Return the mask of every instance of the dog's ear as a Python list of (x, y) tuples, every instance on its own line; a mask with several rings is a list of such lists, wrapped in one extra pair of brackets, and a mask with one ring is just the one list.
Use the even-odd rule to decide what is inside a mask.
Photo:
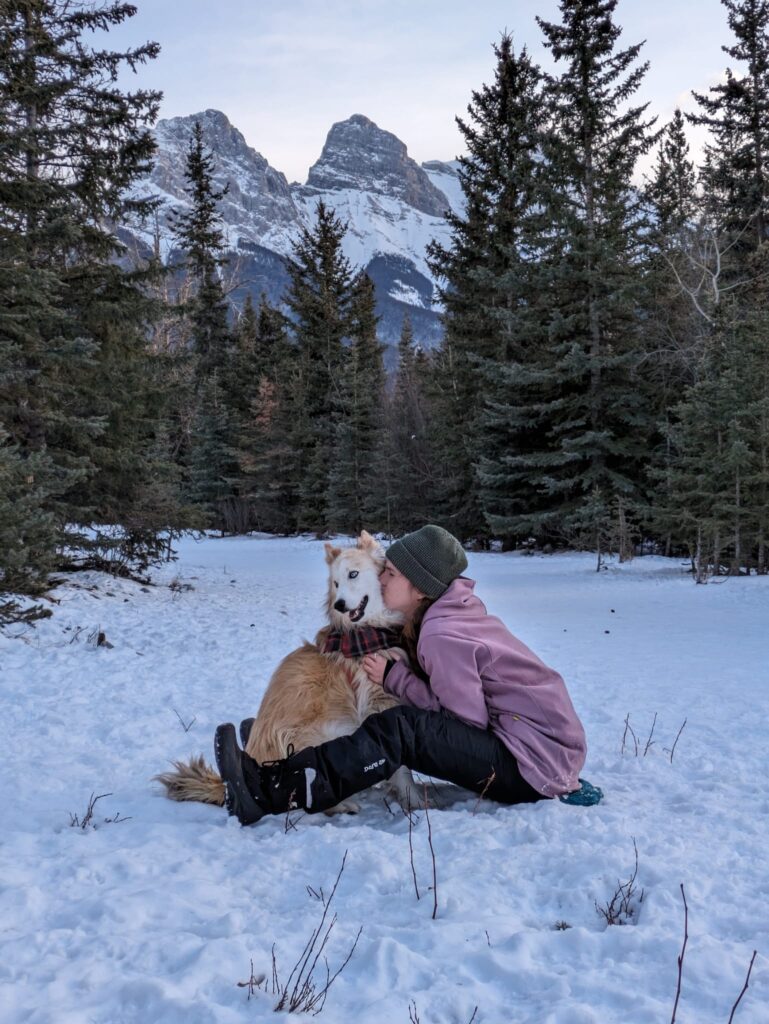
[(368, 550), (378, 549), (379, 545), (375, 538), (370, 535), (366, 530), (362, 530), (357, 541), (357, 547), (361, 549)]
[(331, 564), (342, 552), (341, 548), (332, 546), (330, 543), (326, 542), (324, 546), (326, 554), (325, 557), (327, 564)]

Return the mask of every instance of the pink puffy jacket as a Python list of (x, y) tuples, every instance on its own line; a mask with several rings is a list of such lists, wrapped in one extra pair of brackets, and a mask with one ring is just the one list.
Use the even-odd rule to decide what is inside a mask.
[(475, 581), (459, 576), (425, 613), (418, 640), (417, 657), (429, 680), (428, 684), (401, 662), (394, 664), (383, 681), (385, 690), (409, 705), (430, 710), (444, 709), (477, 728), (493, 730), (516, 758), (522, 775), (531, 786), (548, 798), (579, 789), (578, 775), (586, 759), (586, 737), (560, 674), (548, 667), (504, 626), (501, 620), (487, 613), (485, 606), (473, 592)]

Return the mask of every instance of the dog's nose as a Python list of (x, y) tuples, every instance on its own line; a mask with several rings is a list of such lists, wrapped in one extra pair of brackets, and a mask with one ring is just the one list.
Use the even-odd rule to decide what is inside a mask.
[(344, 600), (340, 598), (334, 604), (334, 609), (337, 611), (342, 613), (346, 611), (346, 604)]

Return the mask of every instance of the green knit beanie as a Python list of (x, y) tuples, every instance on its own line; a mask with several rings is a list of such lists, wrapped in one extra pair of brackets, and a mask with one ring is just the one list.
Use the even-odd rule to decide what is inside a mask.
[(435, 598), (440, 597), (448, 587), (467, 567), (467, 558), (459, 541), (445, 529), (435, 525), (426, 525), (394, 542), (386, 551), (386, 558), (419, 590), (428, 597)]

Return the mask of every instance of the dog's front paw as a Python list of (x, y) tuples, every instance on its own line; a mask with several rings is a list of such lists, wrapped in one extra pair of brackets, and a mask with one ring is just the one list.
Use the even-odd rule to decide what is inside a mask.
[(423, 806), (425, 801), (424, 790), (417, 786), (409, 769), (401, 766), (388, 781), (387, 788), (405, 812), (409, 812)]
[(345, 800), (336, 805), (332, 808), (325, 810), (324, 813), (329, 816), (340, 814), (358, 814), (360, 811), (360, 805), (350, 800)]

